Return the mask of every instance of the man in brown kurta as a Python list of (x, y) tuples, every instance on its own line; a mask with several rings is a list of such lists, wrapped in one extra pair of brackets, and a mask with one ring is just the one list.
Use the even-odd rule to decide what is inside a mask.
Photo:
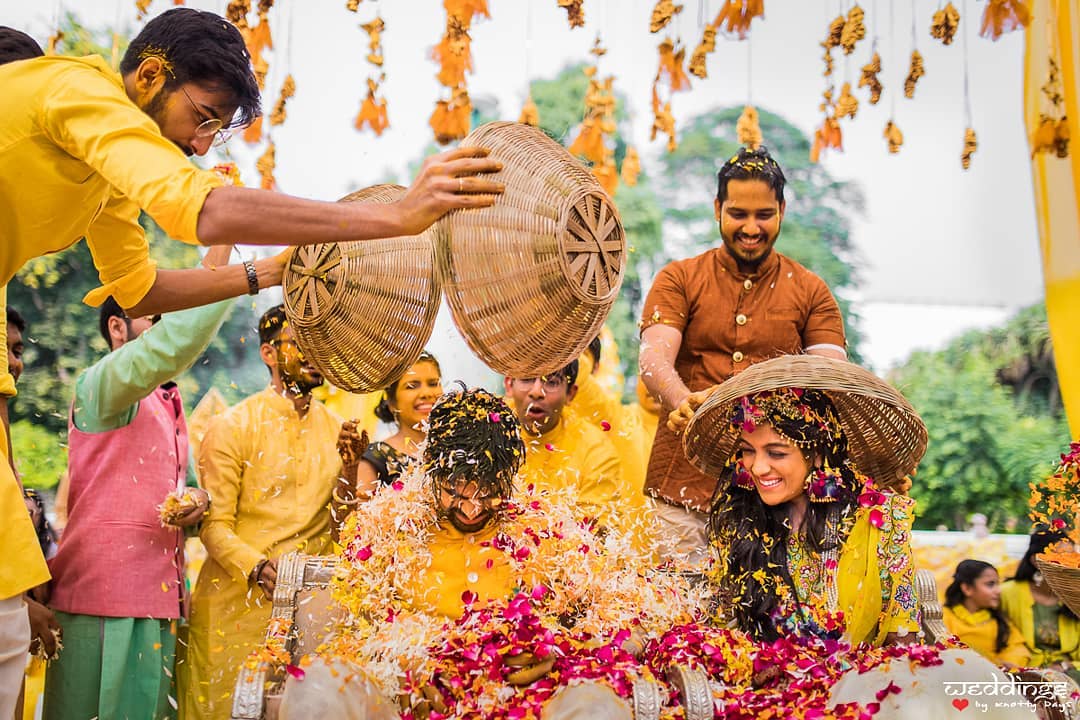
[[(640, 372), (647, 389), (662, 401), (665, 410), (689, 414), (703, 401), (711, 388), (754, 363), (782, 354), (807, 352), (846, 359), (844, 327), (839, 307), (824, 281), (806, 268), (773, 250), (784, 215), (784, 175), (765, 148), (754, 151), (743, 149), (720, 169), (715, 210), (723, 245), (688, 259), (671, 262), (660, 271), (645, 300), (641, 324)], [(663, 556), (701, 563), (706, 557), (705, 512), (717, 481), (694, 468), (683, 454), (681, 438), (660, 422), (648, 464), (645, 489), (654, 499)]]

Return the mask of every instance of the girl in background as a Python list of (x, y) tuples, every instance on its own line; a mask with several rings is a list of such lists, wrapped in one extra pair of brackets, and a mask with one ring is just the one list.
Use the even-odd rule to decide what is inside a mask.
[(1031, 657), (1020, 631), (1011, 623), (1001, 610), (1001, 586), (998, 572), (993, 565), (980, 560), (966, 559), (958, 564), (951, 583), (945, 592), (944, 622), (949, 631), (961, 641), (993, 662), (1008, 669), (1029, 666)]

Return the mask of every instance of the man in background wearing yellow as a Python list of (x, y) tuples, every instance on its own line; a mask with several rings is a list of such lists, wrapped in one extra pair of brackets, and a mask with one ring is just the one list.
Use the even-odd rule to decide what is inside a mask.
[(520, 486), (524, 488), (531, 484), (542, 490), (558, 490), (572, 488), (583, 514), (603, 525), (616, 521), (622, 526), (622, 516), (613, 517), (613, 513), (619, 513), (619, 490), (624, 484), (619, 458), (613, 445), (605, 433), (580, 417), (564, 411), (576, 394), (579, 363), (575, 359), (564, 369), (541, 377), (521, 378), (504, 378), (505, 390), (524, 431), (523, 436), (526, 449), (525, 462), (520, 471)]
[(199, 463), (201, 482), (214, 501), (199, 533), (208, 553), (193, 592), (187, 654), (180, 653), (178, 672), (181, 719), (230, 718), (235, 681), (245, 657), (264, 638), (269, 618), (279, 556), (297, 550), (311, 554), (331, 553), (329, 502), (342, 467), (336, 445), (342, 421), (311, 396), (312, 390), (323, 383), (322, 375), (309, 364), (297, 346), (281, 305), (268, 310), (259, 321), (260, 354), (270, 373), (270, 386), (238, 403), (211, 424), (200, 446)]

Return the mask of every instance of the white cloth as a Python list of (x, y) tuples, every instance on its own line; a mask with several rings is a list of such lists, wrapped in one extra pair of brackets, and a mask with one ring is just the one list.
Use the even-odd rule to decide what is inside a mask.
[[(338, 662), (328, 666), (322, 659), (316, 659), (304, 669), (306, 674), (300, 680), (291, 675), (287, 680), (277, 720), (309, 720), (314, 717), (323, 720), (395, 720), (399, 717), (397, 705), (381, 694), (372, 682), (360, 672)], [(629, 705), (607, 687), (596, 683), (584, 683), (564, 688), (549, 701), (542, 712), (541, 720), (633, 720), (633, 713)]]
[[(863, 705), (880, 701), (881, 707), (874, 720), (948, 720), (970, 718), (981, 720), (1025, 720), (1037, 717), (1036, 712), (1025, 700), (1009, 676), (975, 651), (954, 649), (941, 652), (942, 665), (912, 669), (906, 660), (897, 660), (860, 675), (854, 670), (840, 678), (832, 690), (832, 704), (857, 702)], [(878, 700), (877, 693), (890, 685), (890, 681), (900, 688), (900, 693), (890, 693)]]
[(329, 666), (320, 658), (315, 658), (312, 663), (304, 668), (305, 674), (302, 680), (290, 675), (287, 679), (278, 714), (278, 720), (310, 720), (315, 717), (324, 720), (396, 720), (399, 716), (397, 706), (382, 695), (372, 682), (361, 673), (339, 662)]
[(27, 607), (22, 595), (15, 596), (0, 600), (0, 719), (5, 720), (14, 718), (16, 705), (23, 687), (24, 675), (30, 641), (30, 625)]

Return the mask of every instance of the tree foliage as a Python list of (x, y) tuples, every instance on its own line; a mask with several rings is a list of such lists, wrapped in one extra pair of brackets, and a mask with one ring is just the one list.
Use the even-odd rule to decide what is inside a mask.
[(24, 419), (12, 424), (11, 430), (14, 455), (22, 483), (27, 487), (42, 489), (48, 489), (56, 486), (67, 465), (67, 448), (65, 438), (66, 433), (59, 433), (49, 430), (43, 425)]
[(969, 514), (979, 512), (988, 515), (991, 528), (1008, 528), (1012, 518), (1025, 528), (1029, 482), (1041, 481), (1052, 470), (1058, 456), (1070, 439), (1064, 416), (1015, 393), (1001, 382), (1002, 371), (1025, 357), (1043, 352), (1038, 317), (1045, 330), (1045, 308), (1041, 305), (1023, 310), (1001, 328), (966, 333), (938, 352), (916, 352), (891, 377), (927, 423), (929, 447), (914, 480), (911, 495), (918, 500), (917, 527), (930, 528), (943, 524), (954, 529), (963, 528)]

